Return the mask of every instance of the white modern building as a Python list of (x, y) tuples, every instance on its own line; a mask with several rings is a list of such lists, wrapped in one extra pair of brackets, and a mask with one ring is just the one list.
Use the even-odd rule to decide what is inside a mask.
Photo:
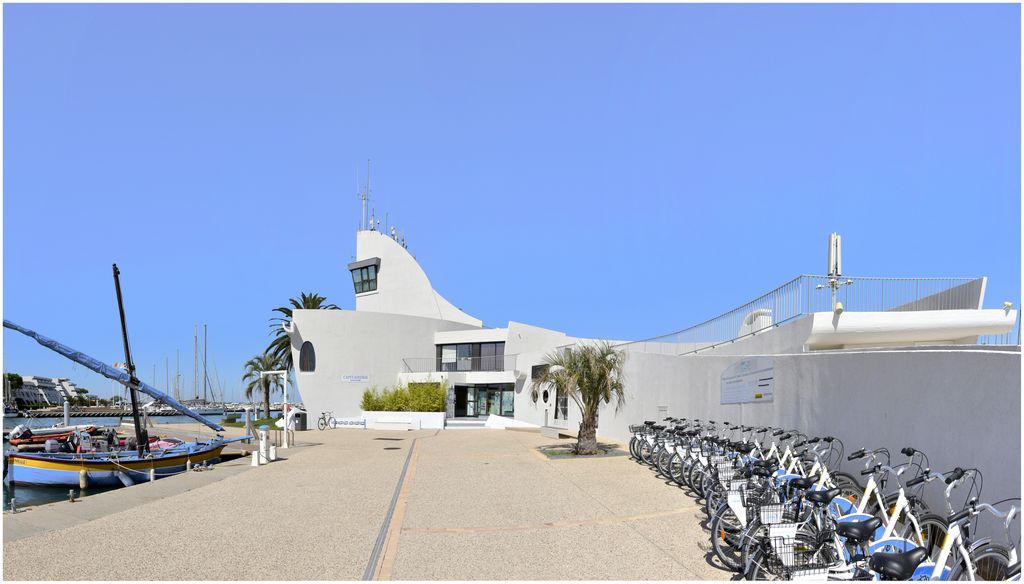
[[(697, 326), (654, 339), (618, 344), (626, 352), (626, 404), (601, 412), (599, 437), (627, 439), (627, 424), (673, 416), (797, 428), (811, 435), (834, 435), (847, 442), (848, 448), (913, 446), (927, 452), (936, 468), (972, 464), (984, 469), (993, 495), (1018, 496), (1020, 451), (979, 451), (995, 427), (1001, 429), (1014, 449), (1020, 445), (1020, 352), (1015, 308), (983, 309), (986, 278), (844, 278), (834, 276), (800, 276), (754, 301)], [(440, 294), (412, 255), (393, 237), (371, 228), (357, 231), (356, 261), (347, 266), (355, 291), (355, 310), (295, 310), (290, 327), (297, 384), (311, 416), (331, 410), (337, 418), (360, 418), (362, 391), (415, 381), (444, 381), (448, 388), (447, 419), (509, 420), (574, 430), (579, 413), (550, 388), (539, 387), (534, 403), (531, 380), (549, 352), (588, 340), (515, 321), (502, 328), (488, 328)]]
[(64, 400), (79, 396), (75, 384), (66, 378), (48, 378), (28, 375), (22, 377), (23, 383), (22, 387), (12, 391), (12, 398), (26, 404), (31, 403), (43, 403), (56, 406), (63, 404)]

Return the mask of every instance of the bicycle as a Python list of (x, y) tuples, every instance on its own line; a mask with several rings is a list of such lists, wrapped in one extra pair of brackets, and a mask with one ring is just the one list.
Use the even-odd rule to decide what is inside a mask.
[(337, 423), (332, 411), (326, 412), (321, 412), (320, 417), (317, 423), (318, 429), (322, 431), (329, 427), (332, 429), (336, 428)]

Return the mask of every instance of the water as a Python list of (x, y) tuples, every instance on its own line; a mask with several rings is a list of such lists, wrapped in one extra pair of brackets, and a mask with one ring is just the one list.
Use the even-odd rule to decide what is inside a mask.
[[(21, 508), (36, 505), (69, 500), (68, 487), (55, 487), (20, 485), (13, 486), (3, 482), (3, 511), (9, 510), (12, 496), (16, 498), (16, 507)], [(188, 438), (188, 430), (202, 427), (198, 422), (186, 416), (161, 416), (149, 418), (154, 427), (149, 429), (152, 436), (162, 434), (161, 427), (169, 425), (177, 425), (174, 429), (176, 434), (184, 438)], [(47, 427), (62, 422), (62, 418), (17, 418), (3, 418), (3, 428), (5, 433), (21, 423), (29, 427)], [(70, 419), (71, 425), (119, 426), (122, 421), (130, 424), (132, 420), (130, 413), (122, 418), (114, 417), (74, 417)], [(91, 487), (84, 490), (75, 489), (75, 499), (123, 487)], [(209, 415), (205, 418), (215, 422), (223, 421), (224, 415)], [(122, 434), (131, 434), (131, 428), (123, 427), (119, 429)], [(272, 417), (280, 417), (281, 412), (271, 410)], [(5, 452), (10, 448), (5, 439), (3, 446)], [(239, 414), (239, 420), (244, 420), (244, 414)]]

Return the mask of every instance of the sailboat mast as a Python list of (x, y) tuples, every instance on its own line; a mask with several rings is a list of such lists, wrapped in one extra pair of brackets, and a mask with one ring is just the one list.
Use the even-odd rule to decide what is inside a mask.
[(179, 401), (181, 400), (180, 393), (180, 349), (176, 349), (176, 365), (175, 390), (175, 398)]
[(204, 324), (204, 345), (203, 368), (203, 400), (205, 404), (207, 400), (207, 326), (208, 325)]
[(194, 368), (193, 387), (193, 391), (194, 399), (198, 399), (198, 355), (197, 326), (194, 326)]
[(138, 393), (137, 389), (140, 383), (135, 374), (135, 366), (131, 356), (121, 290), (119, 280), (119, 271), (115, 263), (112, 267), (119, 310), (125, 356), (125, 363), (129, 377), (128, 389), (131, 397), (132, 413), (139, 457), (142, 458), (144, 451), (149, 451), (148, 440), (148, 433), (141, 425), (138, 404)]

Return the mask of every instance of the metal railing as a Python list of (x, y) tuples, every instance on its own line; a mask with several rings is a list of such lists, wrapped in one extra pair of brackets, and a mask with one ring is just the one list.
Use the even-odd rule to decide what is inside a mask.
[(818, 275), (801, 275), (760, 297), (730, 311), (689, 328), (652, 338), (617, 345), (624, 350), (675, 355), (693, 353), (738, 340), (787, 323), (814, 312), (830, 312), (834, 310), (833, 300), (843, 303), (843, 310), (867, 312), (966, 309), (978, 309), (983, 287), (984, 278), (891, 278), (869, 277), (832, 278)]
[(978, 345), (1002, 345), (1006, 346), (1011, 345), (1021, 346), (1020, 334), (1021, 324), (1021, 311), (1019, 307), (1017, 310), (1017, 318), (1014, 327), (1006, 333), (999, 335), (988, 335), (978, 337)]
[(453, 361), (447, 361), (439, 357), (419, 357), (403, 358), (404, 372), (482, 372), (515, 371), (516, 355), (494, 355), (492, 356), (470, 357), (457, 358)]

